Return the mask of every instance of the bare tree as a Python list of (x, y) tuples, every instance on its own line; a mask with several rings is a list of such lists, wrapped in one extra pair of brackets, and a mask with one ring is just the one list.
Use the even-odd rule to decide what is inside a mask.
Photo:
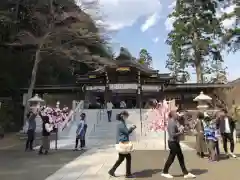
[[(106, 40), (102, 37), (100, 32), (93, 19), (87, 14), (76, 4), (74, 0), (41, 0), (43, 1), (35, 0), (30, 0), (31, 3), (25, 4), (23, 11), (28, 15), (28, 28), (22, 28), (15, 37), (13, 42), (6, 44), (9, 46), (32, 46), (35, 50), (35, 56), (29, 88), (28, 87), (27, 99), (32, 97), (34, 87), (36, 82), (36, 79), (39, 63), (44, 59), (42, 58), (50, 55), (61, 56), (74, 61), (83, 62), (97, 68), (102, 65), (102, 66), (108, 63), (108, 61), (111, 66), (111, 62), (99, 56), (96, 56), (96, 54), (104, 54), (105, 58), (108, 54), (106, 47), (105, 49)], [(94, 0), (92, 3), (80, 4), (86, 8), (94, 8)], [(26, 116), (29, 106), (27, 102), (24, 112), (24, 118)], [(95, 53), (92, 53), (91, 49), (95, 49)], [(96, 53), (97, 51), (101, 53)]]

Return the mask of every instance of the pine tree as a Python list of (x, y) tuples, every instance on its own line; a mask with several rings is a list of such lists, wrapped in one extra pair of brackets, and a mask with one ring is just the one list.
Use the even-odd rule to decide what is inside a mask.
[(223, 14), (223, 15), (221, 18), (222, 21), (227, 20), (234, 20), (234, 22), (233, 26), (228, 29), (225, 30), (225, 34), (223, 37), (223, 43), (226, 44), (229, 49), (228, 50), (235, 52), (239, 50), (240, 50), (240, 1), (238, 0), (217, 0), (220, 1), (224, 6), (224, 8), (234, 7), (234, 10), (231, 12)]
[(139, 58), (138, 62), (141, 64), (144, 64), (148, 66), (149, 67), (153, 66), (152, 65), (152, 57), (149, 52), (145, 49), (141, 49), (139, 53)]
[[(217, 60), (221, 62), (223, 61), (221, 57), (220, 48), (221, 47), (216, 44), (222, 35), (222, 30), (221, 25), (219, 21), (216, 16), (216, 3), (211, 0), (200, 1), (196, 0), (176, 0), (176, 6), (173, 12), (170, 17), (175, 19), (173, 26), (173, 30), (168, 34), (168, 38), (166, 43), (171, 46), (171, 51), (169, 55), (170, 58), (167, 61), (167, 67), (171, 70), (174, 66), (178, 66), (178, 72), (187, 72), (188, 67), (193, 67), (195, 70), (197, 78), (197, 82), (200, 83), (204, 81), (204, 70), (211, 67), (211, 63)], [(205, 72), (212, 73), (207, 71)]]

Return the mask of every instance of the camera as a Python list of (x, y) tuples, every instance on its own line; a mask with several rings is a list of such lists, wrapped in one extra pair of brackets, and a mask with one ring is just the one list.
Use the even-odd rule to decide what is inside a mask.
[(116, 120), (121, 120), (121, 114), (122, 113), (116, 115)]

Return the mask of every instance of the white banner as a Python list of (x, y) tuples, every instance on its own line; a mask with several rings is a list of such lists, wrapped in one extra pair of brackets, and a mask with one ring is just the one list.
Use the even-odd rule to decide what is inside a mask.
[(105, 86), (86, 86), (86, 90), (93, 91), (104, 91), (105, 90)]
[(161, 86), (153, 85), (142, 85), (142, 90), (145, 91), (156, 91), (156, 92), (161, 90)]
[(137, 84), (110, 84), (109, 86), (110, 90), (121, 90), (128, 89), (137, 90), (138, 86)]

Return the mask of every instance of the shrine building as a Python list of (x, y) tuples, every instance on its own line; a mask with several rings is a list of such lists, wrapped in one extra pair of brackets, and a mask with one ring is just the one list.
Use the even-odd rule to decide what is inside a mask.
[[(111, 64), (98, 69), (93, 69), (84, 74), (76, 73), (76, 77), (77, 81), (76, 84), (52, 86), (54, 85), (36, 86), (33, 92), (45, 96), (51, 96), (65, 104), (69, 104), (73, 100), (84, 100), (92, 104), (96, 103), (97, 101), (103, 103), (111, 100), (115, 107), (115, 108), (119, 108), (119, 104), (121, 101), (125, 101), (128, 108), (144, 108), (146, 103), (150, 99), (154, 99), (161, 100), (166, 98), (168, 100), (175, 99), (180, 109), (193, 109), (197, 106), (193, 99), (202, 91), (213, 98), (213, 102), (212, 106), (216, 106), (216, 100), (219, 98), (216, 92), (220, 88), (228, 88), (227, 84), (192, 83), (176, 83), (174, 77), (167, 73), (162, 73), (138, 62), (128, 56), (120, 54), (115, 60), (111, 60)], [(22, 88), (23, 93), (26, 93), (27, 88)]]

